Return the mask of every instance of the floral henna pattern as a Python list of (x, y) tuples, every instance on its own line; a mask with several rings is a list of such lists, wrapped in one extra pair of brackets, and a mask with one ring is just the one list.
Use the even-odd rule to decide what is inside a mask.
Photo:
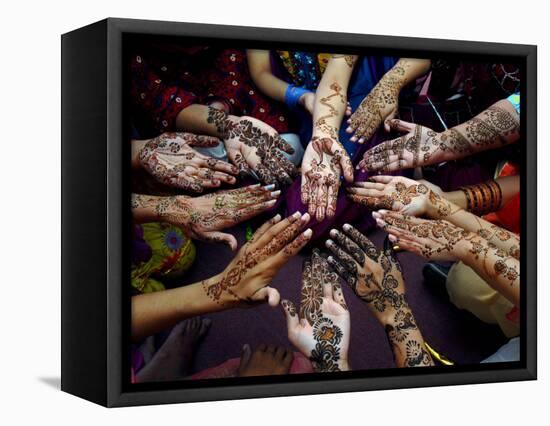
[(358, 108), (352, 115), (349, 121), (350, 126), (354, 133), (354, 138), (359, 138), (367, 140), (374, 134), (384, 120), (391, 112), (397, 108), (399, 94), (402, 87), (405, 82), (405, 68), (398, 64), (387, 73), (383, 77), (361, 103)]
[(300, 317), (304, 318), (312, 325), (318, 319), (321, 314), (322, 294), (322, 288), (317, 284), (321, 278), (322, 271), (320, 270), (320, 266), (316, 265), (314, 272), (313, 269), (311, 260), (308, 259), (303, 262), (301, 298), (300, 311)]
[(341, 168), (343, 162), (344, 172), (353, 175), (353, 167), (351, 161), (348, 156), (343, 147), (338, 140), (327, 137), (313, 137), (308, 148), (307, 154), (304, 157), (304, 169), (302, 186), (301, 191), (301, 198), (303, 203), (308, 205), (310, 215), (316, 215), (318, 220), (323, 220), (326, 212), (326, 217), (333, 217), (336, 212), (336, 205), (340, 184)]
[(240, 288), (243, 280), (250, 270), (279, 252), (283, 248), (291, 243), (295, 238), (303, 243), (305, 239), (300, 239), (304, 234), (296, 237), (302, 227), (302, 223), (299, 219), (300, 216), (293, 215), (288, 218), (289, 224), (283, 231), (277, 235), (267, 244), (261, 248), (253, 249), (253, 242), (249, 242), (243, 246), (226, 270), (218, 280), (206, 280), (202, 282), (203, 288), (208, 297), (209, 297), (218, 304), (224, 305), (228, 300), (245, 304), (254, 304), (253, 295), (262, 288), (259, 288), (252, 292)]
[(217, 232), (253, 217), (273, 206), (280, 192), (278, 191), (273, 192), (274, 186), (261, 187), (259, 184), (232, 190), (220, 191), (194, 198), (182, 196), (158, 197), (132, 194), (132, 210), (144, 209), (152, 211), (156, 220), (167, 222), (181, 227), (189, 237), (197, 239), (216, 242), (228, 241), (220, 238), (228, 235)]
[[(279, 183), (290, 184), (296, 172), (294, 165), (281, 153), (285, 152), (290, 154), (294, 152), (293, 148), (271, 128), (260, 121), (249, 117), (242, 117), (235, 119), (229, 118), (225, 112), (214, 108), (209, 108), (207, 122), (215, 125), (218, 132), (226, 143), (226, 147), (235, 165), (239, 167), (241, 174), (247, 174), (251, 168), (263, 183)], [(257, 160), (251, 164), (239, 149), (239, 144), (244, 145)]]
[(428, 353), (420, 359), (419, 353), (425, 353), (411, 349), (421, 347), (422, 338), (411, 310), (405, 298), (405, 292), (401, 268), (391, 249), (380, 251), (362, 234), (350, 225), (344, 225), (345, 234), (333, 229), (330, 234), (336, 241), (328, 240), (327, 245), (334, 257), (329, 257), (328, 262), (350, 285), (356, 294), (361, 298), (380, 320), (384, 326), (388, 340), (393, 350), (394, 356), (398, 356), (399, 365), (408, 367), (428, 365), (434, 365)]
[(174, 187), (197, 193), (203, 192), (205, 188), (218, 187), (222, 181), (229, 183), (235, 183), (235, 178), (230, 174), (237, 174), (237, 169), (232, 165), (198, 153), (193, 147), (216, 147), (220, 141), (215, 137), (196, 135), (189, 133), (173, 133), (165, 133), (148, 141), (139, 152), (139, 162), (144, 169), (159, 182), (168, 186)]
[(333, 100), (342, 105), (346, 105), (346, 95), (342, 91), (342, 87), (336, 82), (330, 86), (332, 93), (329, 95), (320, 99), (319, 101), (321, 105), (328, 109), (328, 113), (324, 114), (315, 121), (314, 125), (320, 132), (329, 136), (333, 139), (338, 139), (338, 128), (328, 123), (329, 122), (326, 121), (338, 116), (338, 109), (331, 104)]
[(313, 325), (313, 337), (315, 341), (315, 347), (311, 352), (310, 359), (316, 371), (331, 372), (340, 371), (339, 361), (341, 357), (339, 344), (341, 343), (343, 336), (342, 330), (337, 326), (330, 319), (321, 317)]
[[(461, 158), (478, 151), (505, 144), (512, 137), (519, 134), (520, 125), (518, 118), (497, 105), (493, 105), (482, 113), (463, 124), (440, 133), (419, 125), (408, 125), (413, 126), (409, 133), (396, 139), (384, 142), (366, 152), (358, 167), (376, 171), (380, 170), (389, 171), (428, 165), (451, 159)], [(389, 126), (398, 130), (401, 124), (400, 120), (390, 120)]]

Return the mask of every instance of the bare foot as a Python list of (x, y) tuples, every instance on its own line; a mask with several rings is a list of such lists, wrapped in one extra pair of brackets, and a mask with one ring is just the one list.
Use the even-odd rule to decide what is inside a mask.
[(136, 375), (136, 379), (137, 383), (148, 382), (167, 381), (183, 379), (189, 372), (196, 346), (199, 340), (204, 336), (211, 324), (211, 320), (198, 317), (194, 317), (181, 322), (174, 327), (166, 340), (153, 357)]
[(281, 347), (262, 344), (253, 352), (248, 344), (245, 344), (242, 351), (241, 360), (238, 371), (238, 376), (243, 377), (256, 376), (277, 375), (288, 374), (294, 357), (292, 351)]

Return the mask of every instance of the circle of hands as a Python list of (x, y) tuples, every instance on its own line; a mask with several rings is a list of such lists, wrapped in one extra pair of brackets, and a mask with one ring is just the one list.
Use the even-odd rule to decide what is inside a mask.
[(139, 153), (139, 160), (143, 168), (156, 180), (165, 185), (201, 194), (205, 189), (219, 187), (222, 183), (233, 184), (237, 181), (234, 176), (238, 171), (236, 167), (226, 162), (218, 160), (202, 154), (195, 150), (194, 147), (203, 147), (208, 148), (215, 147), (221, 142), (217, 137), (199, 135), (183, 132), (171, 132), (162, 134), (148, 141)]

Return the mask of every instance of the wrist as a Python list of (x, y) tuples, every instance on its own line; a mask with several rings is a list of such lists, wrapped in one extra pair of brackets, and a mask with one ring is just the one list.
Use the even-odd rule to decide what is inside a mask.
[[(399, 308), (395, 308), (390, 306), (386, 307), (383, 312), (379, 312), (377, 309), (372, 309), (373, 314), (377, 320), (384, 328), (388, 325), (395, 326), (399, 321), (395, 319), (398, 317), (397, 312), (412, 313), (411, 309), (405, 299)], [(405, 296), (403, 293), (403, 300)]]
[(452, 254), (459, 260), (466, 264), (470, 264), (473, 256), (479, 256), (474, 253), (478, 251), (472, 246), (474, 245), (479, 246), (481, 249), (485, 244), (486, 242), (474, 233), (468, 232), (464, 237), (455, 244), (452, 250)]

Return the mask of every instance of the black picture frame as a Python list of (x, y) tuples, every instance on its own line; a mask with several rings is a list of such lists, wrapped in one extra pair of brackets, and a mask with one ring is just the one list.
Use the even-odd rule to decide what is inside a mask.
[[(337, 33), (109, 18), (63, 35), (62, 40), (62, 365), (61, 389), (67, 392), (108, 407), (295, 395), (525, 380), (537, 379), (536, 341), (537, 253), (536, 182), (537, 152), (537, 50), (536, 46), (525, 45)], [(208, 382), (185, 387), (177, 384), (145, 388), (128, 386), (125, 331), (129, 323), (129, 308), (124, 284), (128, 282), (126, 244), (129, 224), (128, 148), (121, 142), (125, 139), (123, 111), (123, 39), (129, 34), (181, 37), (250, 43), (251, 47), (272, 43), (312, 46), (334, 47), (341, 51), (388, 51), (401, 56), (460, 55), (473, 57), (506, 56), (523, 63), (521, 109), (522, 142), (526, 144), (523, 154), (521, 188), (522, 198), (521, 299), (521, 362), (449, 368), (399, 369), (341, 373), (334, 376), (314, 375), (304, 378), (258, 379)]]

